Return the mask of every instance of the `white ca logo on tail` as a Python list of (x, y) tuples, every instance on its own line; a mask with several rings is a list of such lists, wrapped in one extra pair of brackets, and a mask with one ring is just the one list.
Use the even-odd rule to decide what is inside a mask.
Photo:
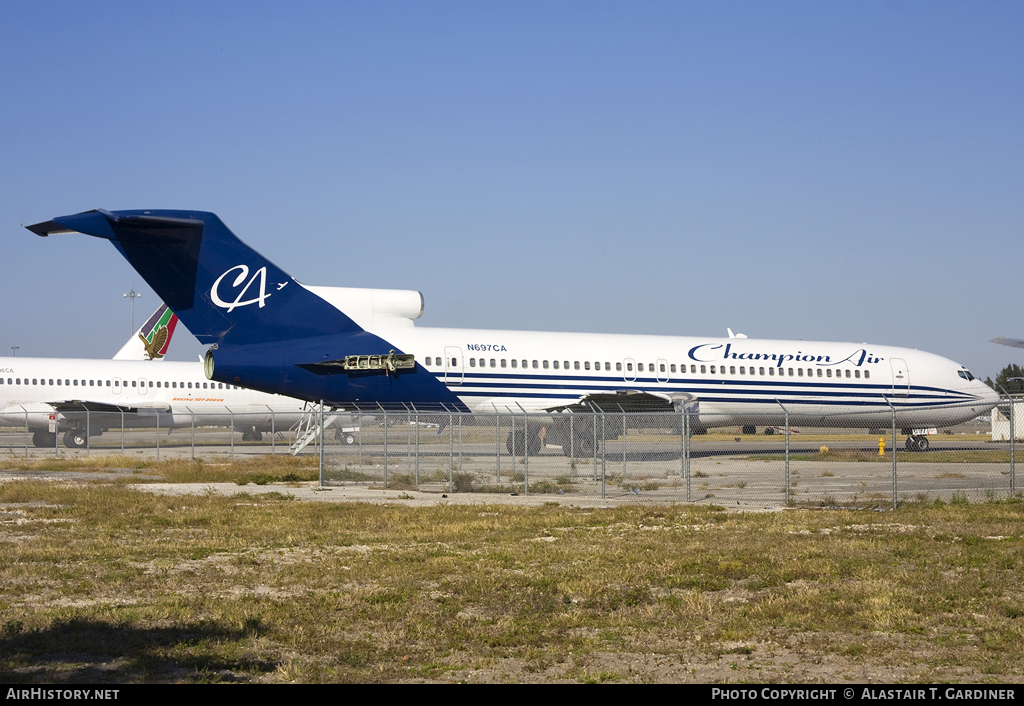
[[(261, 267), (255, 272), (232, 302), (226, 302), (218, 295), (218, 289), (223, 279), (236, 270), (241, 271), (232, 284), (232, 288), (237, 288), (249, 274), (249, 268), (245, 265), (238, 265), (226, 271), (215, 281), (211, 290), (211, 296), (214, 304), (230, 312), (237, 307), (258, 303), (260, 308), (265, 307), (265, 300), (271, 296), (266, 291), (266, 267)], [(254, 299), (242, 300), (257, 278), (259, 279), (259, 294)]]

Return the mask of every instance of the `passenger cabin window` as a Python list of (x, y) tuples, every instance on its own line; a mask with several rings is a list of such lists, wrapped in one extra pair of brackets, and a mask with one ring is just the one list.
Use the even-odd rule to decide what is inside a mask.
[(516, 359), (512, 359), (511, 362), (511, 367), (513, 368), (517, 368), (517, 361)]
[[(507, 367), (506, 366), (506, 359), (501, 359), (500, 363), (500, 367), (503, 368)], [(513, 363), (514, 365), (514, 360)]]
[(549, 362), (548, 360), (544, 360), (542, 364), (543, 369), (548, 369), (549, 367)]
[(584, 364), (584, 369), (586, 370), (590, 370), (590, 363), (589, 361), (585, 361)]

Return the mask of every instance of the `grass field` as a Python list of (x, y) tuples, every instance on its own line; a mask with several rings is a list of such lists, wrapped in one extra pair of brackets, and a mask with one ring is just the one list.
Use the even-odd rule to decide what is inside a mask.
[[(141, 492), (128, 483), (21, 480), (0, 484), (0, 677), (4, 682), (281, 681), (481, 681), (485, 682), (772, 681), (1019, 681), (1024, 648), (1023, 503), (1010, 501), (976, 504), (910, 503), (893, 512), (792, 510), (758, 514), (728, 514), (720, 508), (677, 505), (586, 509), (549, 503), (537, 508), (489, 505), (410, 507), (294, 501), (285, 482), (267, 494), (164, 496)], [(309, 463), (279, 458), (254, 464), (152, 463), (138, 469), (145, 474), (200, 482), (290, 480), (310, 474)]]

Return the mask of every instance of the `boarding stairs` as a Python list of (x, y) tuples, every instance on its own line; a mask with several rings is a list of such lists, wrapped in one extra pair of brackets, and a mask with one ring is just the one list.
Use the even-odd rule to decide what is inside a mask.
[(291, 454), (296, 455), (320, 436), (321, 431), (334, 425), (343, 416), (335, 414), (324, 415), (323, 426), (320, 425), (320, 409), (316, 406), (311, 406), (308, 411), (289, 431), (295, 431), (295, 440), (290, 447)]

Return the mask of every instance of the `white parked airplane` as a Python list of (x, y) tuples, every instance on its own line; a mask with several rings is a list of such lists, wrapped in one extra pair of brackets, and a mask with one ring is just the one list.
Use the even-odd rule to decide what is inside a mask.
[[(910, 349), (851, 343), (716, 338), (415, 328), (414, 321), (423, 311), (420, 292), (304, 286), (239, 240), (213, 213), (194, 211), (108, 211), (94, 210), (27, 227), (39, 236), (75, 231), (110, 240), (199, 340), (210, 345), (205, 361), (206, 379), (343, 407), (352, 405), (468, 411), (543, 411), (552, 414), (554, 439), (567, 433), (561, 412), (596, 408), (613, 412), (646, 409), (688, 411), (693, 427), (782, 423), (787, 408), (790, 421), (806, 424), (828, 417), (832, 426), (887, 427), (894, 407), (905, 433), (921, 427), (946, 426), (966, 421), (993, 408), (999, 397), (961, 365), (939, 356)], [(907, 448), (924, 449), (928, 441), (912, 435)], [(540, 446), (531, 428), (524, 440), (532, 451)]]
[(0, 425), (24, 428), (26, 424), (37, 447), (54, 447), (57, 441), (50, 429), (50, 415), (56, 415), (57, 428), (64, 431), (63, 442), (69, 448), (85, 447), (89, 435), (99, 435), (107, 428), (120, 425), (120, 412), (133, 415), (128, 420), (131, 427), (169, 429), (194, 425), (231, 426), (243, 430), (243, 439), (260, 440), (263, 431), (286, 430), (303, 416), (303, 401), (222, 383), (211, 383), (204, 378), (202, 362), (162, 362), (159, 366), (147, 361), (161, 361), (167, 350), (178, 318), (164, 303), (111, 360), (46, 358), (12, 358), (0, 366)]

